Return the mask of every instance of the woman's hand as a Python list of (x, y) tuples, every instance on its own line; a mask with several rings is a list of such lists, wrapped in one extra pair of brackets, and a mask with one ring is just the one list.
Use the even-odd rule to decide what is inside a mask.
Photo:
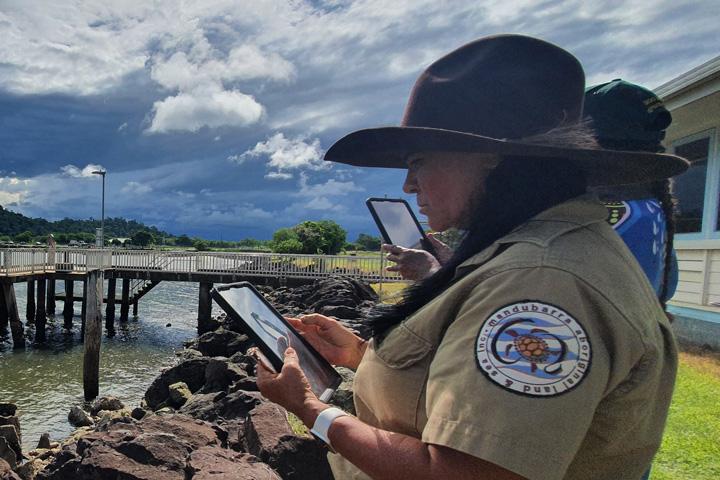
[(368, 343), (356, 335), (337, 321), (328, 317), (318, 314), (310, 314), (295, 318), (286, 318), (295, 329), (331, 364), (356, 369), (360, 362)]
[(297, 354), (294, 349), (288, 348), (285, 352), (284, 363), (280, 373), (273, 373), (261, 362), (257, 362), (257, 386), (264, 397), (293, 413), (307, 425), (312, 427), (318, 414), (328, 406), (321, 402), (312, 391), (309, 383), (299, 364)]
[(435, 257), (427, 251), (418, 249), (410, 249), (396, 245), (382, 244), (382, 250), (388, 253), (386, 259), (396, 264), (387, 267), (386, 270), (392, 272), (399, 272), (404, 279), (419, 281), (431, 275), (442, 267)]
[(436, 238), (434, 233), (428, 233), (427, 237), (429, 241), (433, 247), (435, 251), (436, 257), (440, 265), (445, 265), (450, 259), (454, 253), (452, 249), (448, 245), (441, 241)]

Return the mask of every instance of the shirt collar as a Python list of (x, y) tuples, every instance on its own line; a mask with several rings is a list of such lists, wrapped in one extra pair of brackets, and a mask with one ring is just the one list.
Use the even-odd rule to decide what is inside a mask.
[(503, 245), (521, 242), (533, 243), (544, 248), (555, 238), (567, 232), (593, 224), (604, 222), (607, 217), (607, 210), (594, 194), (586, 194), (554, 206), (540, 213), (526, 222), (520, 225), (485, 249), (465, 261), (456, 268), (456, 278), (465, 274), (468, 269), (472, 269), (490, 260)]

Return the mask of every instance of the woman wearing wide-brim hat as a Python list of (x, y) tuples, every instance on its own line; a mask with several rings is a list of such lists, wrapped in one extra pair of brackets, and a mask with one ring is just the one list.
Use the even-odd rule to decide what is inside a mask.
[(418, 204), (434, 231), (454, 227), (468, 231), (452, 259), (435, 274), (412, 288), (399, 304), (378, 309), (370, 320), (374, 337), (367, 343), (331, 319), (314, 314), (292, 322), (330, 362), (357, 369), (354, 386), (355, 418), (318, 401), (308, 387), (293, 350), (286, 352), (286, 363), (279, 376), (259, 368), (258, 384), (263, 394), (296, 414), (337, 452), (329, 458), (336, 478), (640, 479), (660, 444), (675, 376), (677, 355), (669, 324), (648, 281), (623, 242), (605, 221), (606, 210), (595, 198), (585, 195), (588, 186), (642, 182), (677, 175), (688, 167), (683, 159), (670, 155), (600, 150), (581, 122), (585, 73), (576, 59), (560, 47), (526, 36), (502, 35), (475, 40), (435, 62), (417, 79), (401, 126), (357, 131), (341, 139), (327, 151), (326, 159), (360, 166), (408, 168), (404, 191), (416, 194)]

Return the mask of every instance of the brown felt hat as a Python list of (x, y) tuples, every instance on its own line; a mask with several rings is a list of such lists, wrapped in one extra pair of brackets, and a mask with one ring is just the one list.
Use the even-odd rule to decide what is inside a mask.
[(608, 185), (644, 182), (678, 175), (688, 168), (688, 161), (674, 155), (601, 149), (586, 149), (534, 144), (531, 137), (581, 122), (584, 92), (584, 72), (578, 60), (568, 52), (555, 45), (535, 38), (519, 35), (498, 35), (482, 38), (461, 47), (433, 63), (419, 77), (412, 91), (400, 126), (365, 129), (354, 132), (337, 141), (326, 153), (325, 160), (359, 166), (405, 168), (408, 154), (419, 152), (445, 152), (488, 153), (506, 156), (551, 157), (572, 159), (583, 169), (590, 185)]

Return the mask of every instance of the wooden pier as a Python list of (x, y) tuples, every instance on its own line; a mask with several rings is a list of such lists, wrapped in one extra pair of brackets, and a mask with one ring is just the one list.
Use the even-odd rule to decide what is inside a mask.
[[(127, 321), (131, 313), (137, 316), (139, 300), (162, 281), (194, 282), (199, 284), (198, 303), (198, 334), (205, 333), (209, 329), (212, 307), (209, 292), (214, 284), (244, 281), (268, 285), (296, 285), (335, 275), (341, 275), (374, 283), (403, 281), (398, 274), (385, 271), (384, 257), (367, 257), (254, 253), (193, 252), (179, 251), (92, 249), (60, 249), (15, 248), (0, 250), (0, 336), (10, 330), (14, 348), (25, 348), (24, 326), (18, 311), (14, 283), (27, 282), (27, 304), (24, 323), (35, 325), (35, 343), (45, 342), (47, 316), (55, 314), (56, 301), (63, 301), (63, 326), (70, 331), (73, 327), (74, 302), (82, 302), (80, 329), (85, 347), (84, 371), (85, 397), (89, 399), (97, 397), (100, 343), (103, 324), (103, 303), (105, 304), (104, 323), (107, 336), (115, 335), (115, 307), (120, 304), (119, 321)], [(64, 281), (64, 293), (56, 293), (57, 281)], [(76, 294), (75, 282), (83, 282), (82, 295)], [(117, 299), (118, 282), (121, 292)], [(107, 278), (107, 292), (103, 290)]]

